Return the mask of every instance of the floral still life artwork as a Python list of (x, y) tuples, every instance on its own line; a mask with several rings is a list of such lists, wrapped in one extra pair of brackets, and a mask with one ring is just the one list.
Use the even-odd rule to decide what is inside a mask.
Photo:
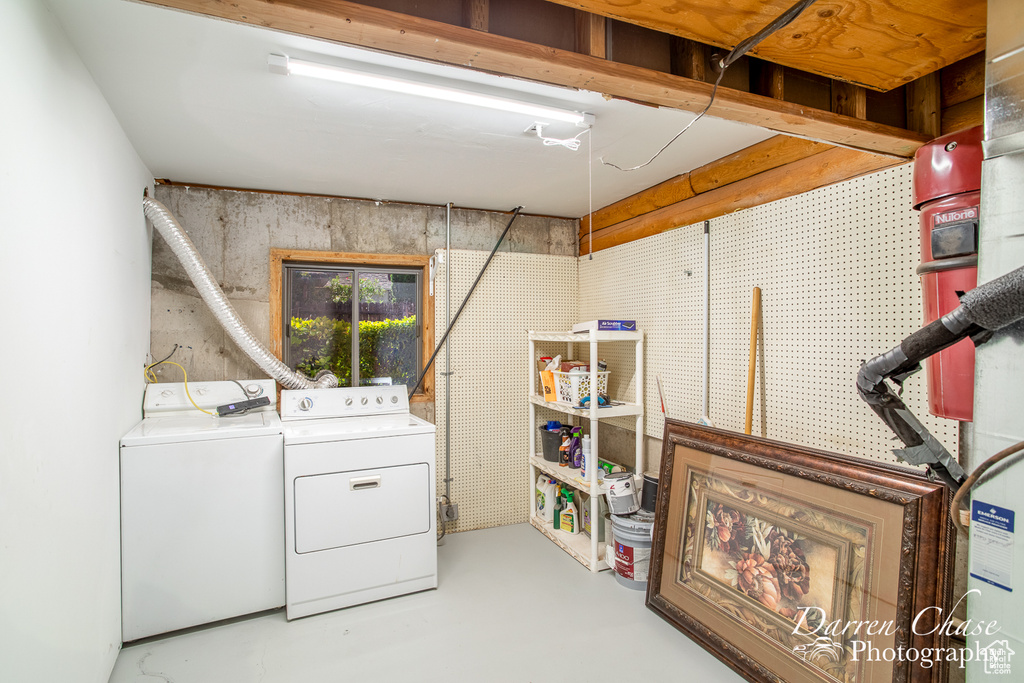
[[(838, 552), (834, 547), (823, 546), (796, 532), (741, 512), (720, 502), (708, 501), (705, 538), (706, 550), (702, 559), (702, 569), (722, 580), (767, 608), (789, 619), (796, 621), (802, 609), (810, 606), (830, 611)], [(808, 561), (809, 552), (815, 561), (815, 579), (821, 574), (826, 581), (816, 580), (812, 593), (811, 567)], [(806, 610), (805, 620), (815, 620), (821, 612), (817, 610)]]
[[(783, 495), (751, 489), (725, 475), (690, 469), (689, 541), (679, 577), (727, 612), (749, 624), (788, 649), (812, 641), (823, 622), (862, 618), (864, 586), (864, 557), (870, 530), (835, 511), (817, 509)], [(836, 650), (820, 658), (818, 667), (834, 670), (836, 680), (856, 681), (856, 667), (846, 669), (842, 650), (848, 649), (839, 637)]]
[(965, 651), (951, 643), (940, 622), (952, 611), (953, 527), (948, 515), (951, 494), (945, 485), (911, 469), (666, 418), (646, 605), (750, 682), (771, 683), (946, 683), (950, 671), (949, 656)]

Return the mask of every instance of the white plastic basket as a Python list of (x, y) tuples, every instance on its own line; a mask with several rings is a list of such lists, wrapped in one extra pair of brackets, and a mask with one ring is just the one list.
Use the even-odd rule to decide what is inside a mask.
[[(554, 371), (553, 373), (558, 390), (558, 400), (578, 406), (583, 398), (591, 396), (590, 384), (591, 380), (591, 372), (566, 372)], [(607, 395), (608, 376), (610, 371), (598, 372), (598, 395)]]

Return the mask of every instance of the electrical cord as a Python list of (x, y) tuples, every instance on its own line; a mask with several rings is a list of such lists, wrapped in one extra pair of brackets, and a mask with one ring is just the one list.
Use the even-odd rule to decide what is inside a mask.
[[(174, 344), (174, 348), (172, 350), (165, 358), (160, 361), (156, 362), (148, 367), (153, 367), (169, 360), (174, 354), (179, 347), (179, 344)], [(158, 383), (158, 380), (154, 373), (152, 373), (147, 367), (147, 378), (153, 383)]]
[(562, 146), (573, 151), (578, 150), (581, 143), (579, 139), (583, 134), (591, 132), (589, 128), (582, 131), (574, 137), (566, 139), (562, 139), (547, 137), (543, 135), (543, 129), (546, 124), (538, 122), (534, 124), (533, 129), (535, 130), (538, 137), (542, 141), (545, 146)]
[[(255, 395), (250, 395), (250, 392), (237, 380), (231, 379), (230, 381), (236, 384), (242, 391), (247, 401), (254, 397)], [(219, 417), (236, 417), (248, 414), (253, 409), (247, 409), (232, 413)]]
[(968, 531), (959, 518), (959, 513), (964, 499), (971, 490), (979, 481), (986, 471), (1001, 461), (1024, 450), (1024, 440), (997, 453), (986, 460), (972, 472), (957, 491), (952, 500), (949, 513), (954, 524), (959, 531), (967, 535)]
[(447, 495), (441, 495), (438, 500), (437, 505), (437, 512), (438, 522), (440, 526), (440, 535), (435, 539), (439, 543), (446, 535), (446, 522), (443, 518), (441, 512), (441, 499), (444, 499), (444, 505), (449, 505), (450, 503)]
[(674, 136), (657, 152), (644, 163), (628, 168), (624, 168), (614, 163), (606, 161), (603, 157), (598, 158), (603, 165), (610, 166), (620, 171), (627, 172), (638, 170), (648, 166), (705, 114), (711, 107), (714, 101), (718, 88), (727, 67), (723, 67), (719, 73), (712, 90), (711, 97), (706, 107), (691, 121)]
[(791, 23), (808, 7), (817, 0), (801, 0), (752, 36), (742, 41), (724, 57), (718, 60), (714, 65), (720, 72), (714, 84), (709, 103), (701, 112), (654, 155), (647, 162), (630, 168), (624, 168), (600, 158), (601, 163), (626, 172), (638, 170), (650, 164), (684, 133), (711, 108), (719, 85), (726, 70), (732, 63), (751, 50), (770, 35)]
[(144, 371), (147, 377), (156, 377), (150, 370), (155, 366), (166, 363), (176, 366), (182, 371), (184, 379), (184, 387), (186, 395), (194, 407), (198, 410), (206, 414), (217, 417), (217, 414), (206, 410), (200, 407), (191, 396), (188, 390), (187, 372), (183, 366), (176, 362), (165, 359), (147, 366)]

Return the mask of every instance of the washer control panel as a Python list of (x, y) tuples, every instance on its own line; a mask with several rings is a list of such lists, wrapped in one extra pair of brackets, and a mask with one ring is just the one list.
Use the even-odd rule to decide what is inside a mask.
[(275, 410), (276, 388), (275, 380), (270, 379), (250, 380), (232, 381), (205, 381), (189, 382), (186, 389), (184, 383), (154, 383), (147, 385), (145, 395), (143, 408), (145, 417), (167, 414), (201, 415), (191, 401), (208, 410), (214, 410), (218, 406), (266, 397), (270, 399), (268, 405), (252, 409), (271, 411)]
[(351, 387), (327, 389), (282, 390), (280, 401), (280, 410), (282, 421), (294, 420), (409, 413), (409, 405), (406, 385)]

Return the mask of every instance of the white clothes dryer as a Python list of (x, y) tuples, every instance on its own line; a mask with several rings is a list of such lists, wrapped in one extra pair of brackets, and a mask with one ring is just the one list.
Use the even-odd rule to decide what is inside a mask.
[(276, 386), (274, 380), (244, 380), (240, 384), (229, 381), (188, 383), (192, 398), (205, 410), (251, 398), (267, 396), (271, 404), (240, 415), (217, 417), (202, 413), (191, 404), (181, 383), (151, 384), (146, 388), (143, 420), (121, 439), (122, 638), (124, 642), (283, 606), (285, 597), (284, 562), (283, 439), (281, 421), (275, 409)]
[(291, 619), (437, 587), (435, 499), (435, 426), (410, 414), (406, 386), (369, 387), (281, 391), (281, 413), (284, 426), (286, 607), (287, 619)]

